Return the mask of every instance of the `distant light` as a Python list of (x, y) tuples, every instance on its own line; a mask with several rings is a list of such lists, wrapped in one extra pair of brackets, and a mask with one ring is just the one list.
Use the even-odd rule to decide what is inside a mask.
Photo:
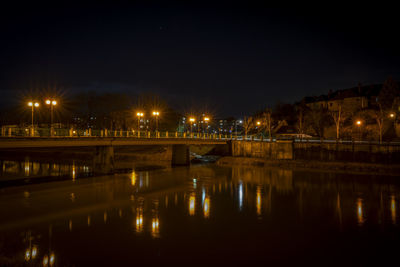
[(50, 100), (46, 100), (45, 103), (49, 105), (51, 102)]
[(395, 114), (394, 113), (390, 113), (390, 117), (393, 118), (394, 118)]
[(136, 182), (136, 173), (134, 172), (132, 172), (131, 179), (131, 185), (134, 186), (135, 186)]
[(28, 261), (30, 260), (30, 250), (28, 250), (30, 249), (26, 250), (25, 255), (25, 260)]
[(53, 100), (52, 103), (52, 105), (57, 105), (57, 101)]
[(189, 213), (192, 217), (195, 213), (195, 193), (192, 193), (189, 198)]
[(363, 123), (359, 120), (357, 120), (356, 123), (357, 125), (361, 125)]
[(208, 218), (210, 213), (210, 200), (208, 196), (207, 196), (204, 201), (203, 213), (205, 218)]
[(39, 103), (36, 102), (34, 105), (35, 107), (39, 107)]
[(239, 209), (242, 209), (243, 203), (243, 186), (242, 181), (239, 181), (239, 193), (238, 191), (239, 195)]
[(195, 118), (192, 117), (190, 118), (189, 119), (190, 122), (195, 122)]
[(32, 249), (32, 259), (34, 259), (36, 257), (37, 253), (37, 248), (35, 245)]
[(28, 102), (28, 106), (33, 106), (33, 103), (32, 102)]
[(257, 125), (260, 125), (262, 123), (259, 121), (257, 121)]
[(49, 260), (50, 266), (53, 266), (54, 265), (55, 257), (54, 253), (51, 253), (50, 256), (50, 262)]
[(48, 264), (48, 257), (46, 254), (43, 259), (43, 266), (47, 266)]

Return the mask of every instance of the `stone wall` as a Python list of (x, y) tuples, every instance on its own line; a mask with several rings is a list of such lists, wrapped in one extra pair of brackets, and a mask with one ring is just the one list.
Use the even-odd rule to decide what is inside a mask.
[(293, 146), (291, 141), (271, 142), (243, 141), (232, 141), (232, 156), (252, 157), (256, 158), (277, 159), (293, 159)]
[(266, 142), (248, 141), (232, 141), (232, 156), (237, 157), (245, 157), (269, 159), (282, 159), (291, 160), (289, 159), (306, 160), (323, 161), (327, 162), (332, 161), (357, 162), (368, 163), (400, 164), (400, 146), (389, 145), (363, 144), (317, 143), (294, 143), (290, 141)]
[(400, 164), (400, 146), (371, 144), (351, 144), (322, 143), (324, 144), (316, 143), (294, 143), (293, 145), (294, 159), (307, 160), (330, 161), (344, 161), (355, 162), (372, 163), (395, 164)]

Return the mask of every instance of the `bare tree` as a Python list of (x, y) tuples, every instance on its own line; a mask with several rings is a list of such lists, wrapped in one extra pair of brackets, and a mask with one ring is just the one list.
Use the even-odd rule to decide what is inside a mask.
[(373, 109), (369, 109), (362, 112), (362, 115), (368, 119), (369, 118), (373, 119), (376, 123), (377, 127), (377, 131), (379, 140), (379, 143), (382, 143), (383, 139), (383, 135), (385, 131), (385, 127), (384, 126), (386, 122), (386, 113), (382, 108), (380, 104), (378, 104), (378, 108)]
[(296, 116), (297, 118), (296, 127), (299, 135), (301, 140), (302, 138), (305, 133), (307, 127), (306, 126), (306, 112), (307, 108), (304, 103), (301, 103), (297, 108)]
[(266, 131), (268, 131), (269, 139), (270, 143), (272, 140), (272, 125), (273, 121), (272, 114), (272, 109), (268, 108), (262, 113), (262, 115), (263, 125)]
[(253, 117), (244, 117), (243, 123), (243, 127), (245, 132), (245, 139), (247, 139), (247, 135), (249, 131), (250, 131), (253, 126), (253, 121), (254, 121)]
[(320, 138), (322, 140), (324, 137), (325, 130), (327, 126), (329, 123), (329, 116), (327, 112), (326, 108), (320, 107), (312, 107), (306, 114), (306, 119), (309, 124), (315, 132)]
[(351, 116), (351, 111), (345, 108), (342, 101), (340, 101), (338, 105), (338, 108), (339, 109), (330, 111), (329, 113), (333, 120), (335, 124), (336, 132), (336, 140), (339, 140), (340, 138), (340, 134), (341, 128), (343, 124), (346, 120), (348, 118)]
[(386, 79), (378, 96), (378, 102), (380, 106), (380, 109), (386, 110), (390, 110), (392, 109), (396, 99), (400, 96), (400, 93), (398, 85), (392, 78), (393, 77), (388, 77), (390, 78)]

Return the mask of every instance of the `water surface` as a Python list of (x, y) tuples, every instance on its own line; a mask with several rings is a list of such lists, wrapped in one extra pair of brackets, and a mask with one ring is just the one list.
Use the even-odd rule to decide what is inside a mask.
[(32, 185), (2, 188), (0, 194), (0, 265), (65, 266), (106, 266), (149, 265), (173, 263), (177, 265), (226, 265), (230, 264), (259, 265), (369, 265), (376, 261), (383, 265), (388, 264), (399, 265), (398, 246), (400, 240), (399, 215), (400, 182), (398, 177), (340, 174), (311, 171), (296, 171), (274, 168), (219, 167), (212, 165), (197, 166), (78, 179)]

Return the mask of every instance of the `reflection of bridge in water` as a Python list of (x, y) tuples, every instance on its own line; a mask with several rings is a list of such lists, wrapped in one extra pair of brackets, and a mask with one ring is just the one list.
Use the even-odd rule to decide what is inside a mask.
[(47, 148), (57, 149), (68, 148), (73, 148), (82, 149), (86, 151), (93, 149), (93, 171), (100, 173), (109, 173), (113, 171), (114, 167), (114, 148), (123, 147), (147, 147), (156, 146), (165, 147), (172, 165), (188, 165), (190, 162), (190, 148), (195, 146), (199, 147), (204, 146), (210, 147), (209, 151), (214, 148), (219, 149), (220, 153), (225, 154), (229, 154), (229, 140), (225, 139), (201, 138), (93, 138), (89, 138), (84, 138), (4, 138), (0, 139), (0, 149), (18, 149)]
[(28, 158), (27, 157), (24, 161), (0, 160), (0, 177), (18, 178), (25, 177), (27, 178), (32, 177), (55, 176), (68, 176), (74, 179), (80, 174), (89, 174), (91, 171), (91, 167), (73, 162), (71, 164), (67, 163), (62, 164), (58, 163), (37, 161), (33, 161)]

